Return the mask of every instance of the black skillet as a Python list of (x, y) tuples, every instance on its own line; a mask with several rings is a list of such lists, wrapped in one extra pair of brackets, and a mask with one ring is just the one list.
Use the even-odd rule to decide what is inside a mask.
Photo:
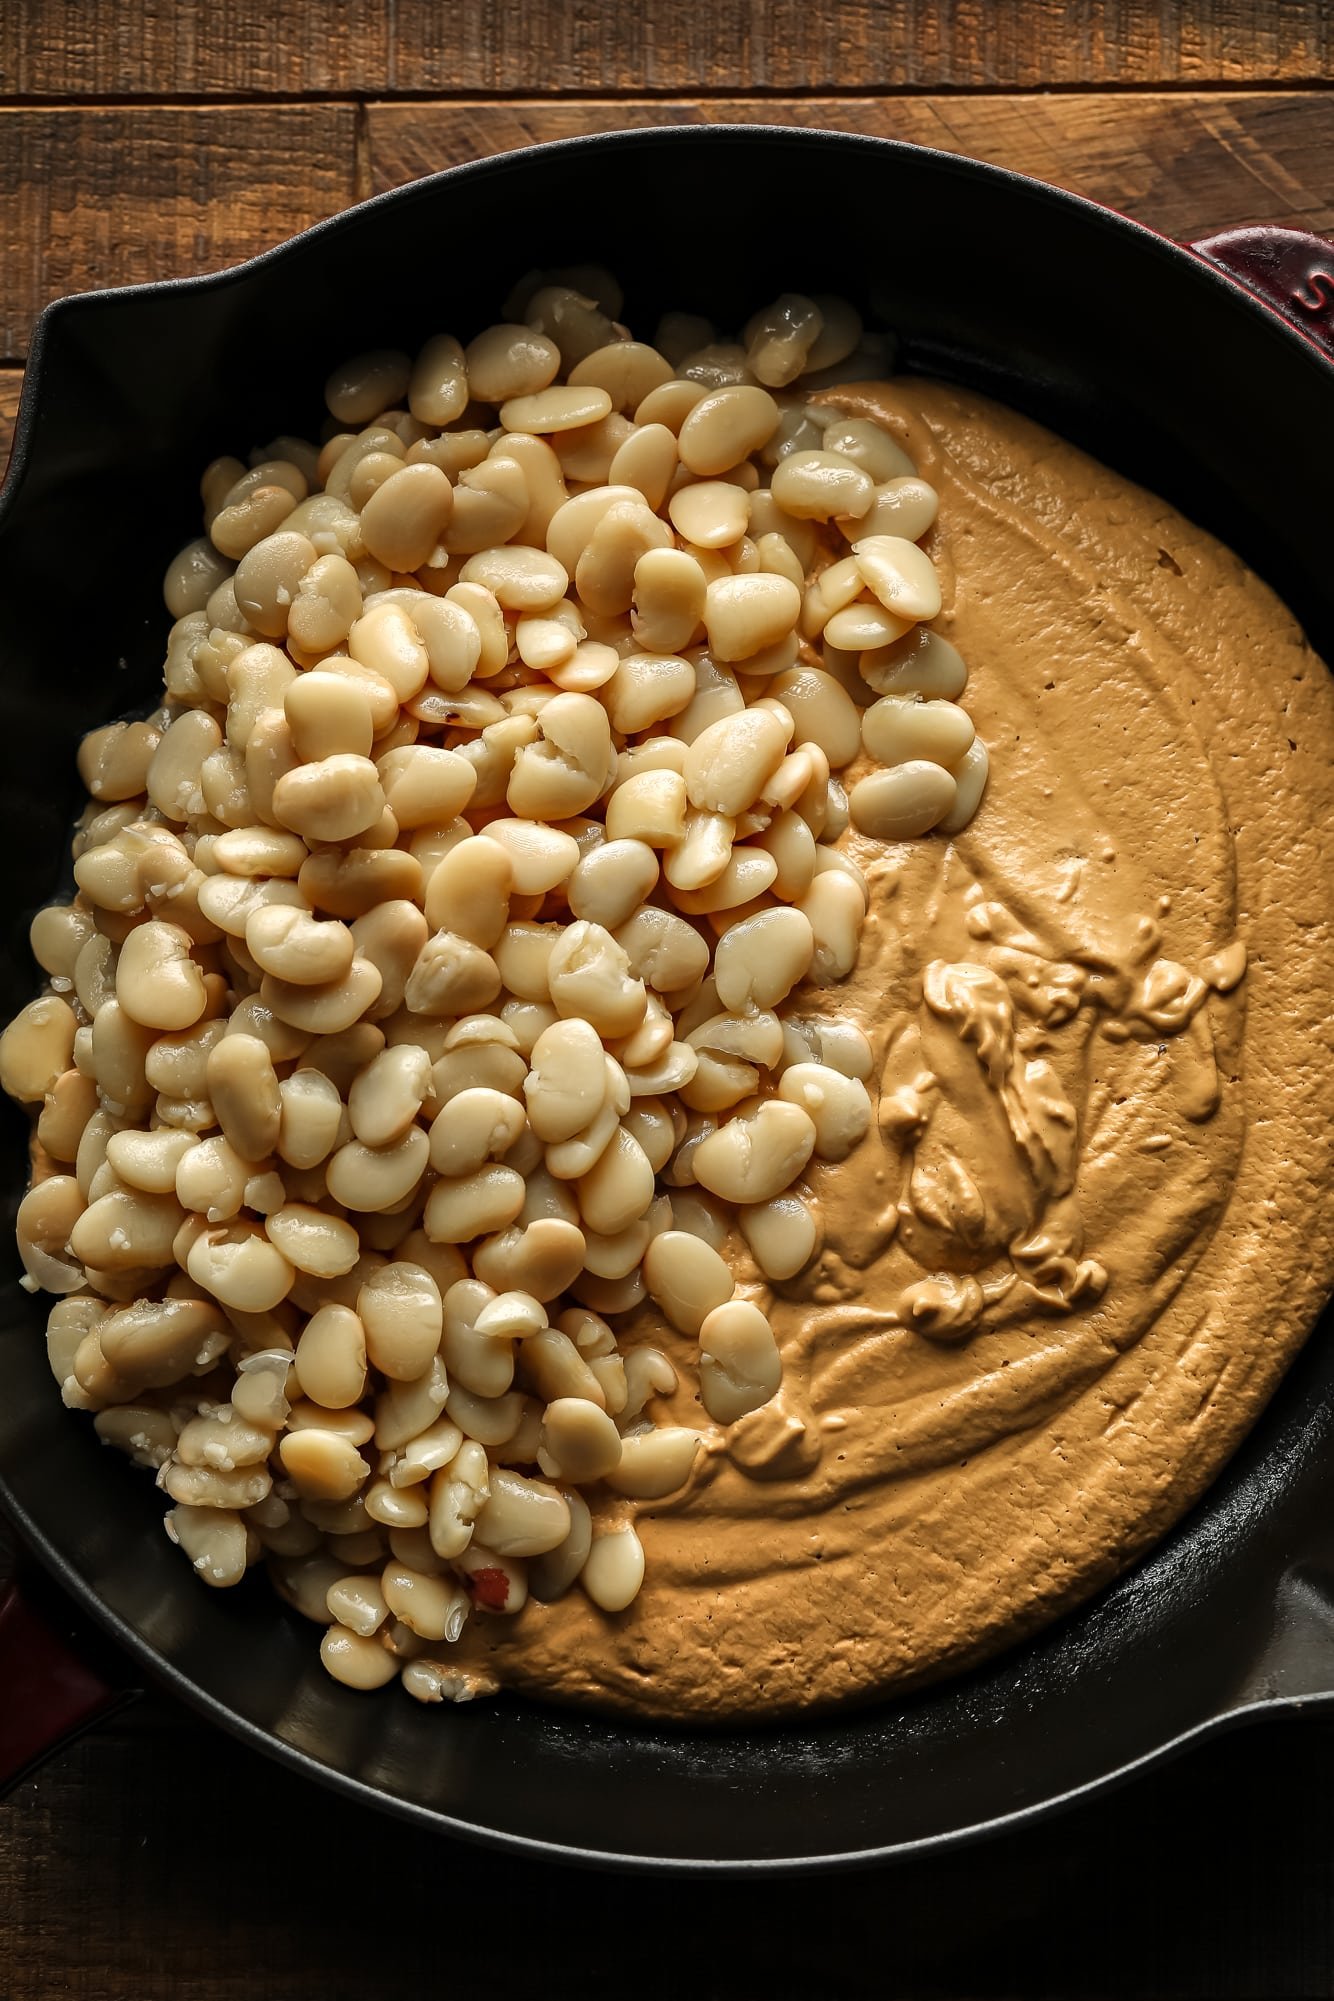
[[(5, 856), (0, 1012), (7, 1018), (34, 989), (25, 925), (56, 885), (75, 797), (74, 750), (81, 731), (148, 697), (158, 678), (165, 622), (156, 580), (197, 514), (197, 471), (213, 455), (319, 421), (318, 390), (329, 364), (355, 348), (484, 325), (523, 268), (601, 258), (625, 280), (629, 321), (650, 328), (664, 306), (697, 308), (727, 326), (782, 289), (845, 291), (899, 339), (900, 367), (974, 384), (1035, 416), (1173, 502), (1236, 548), (1288, 601), (1324, 658), (1334, 658), (1330, 498), (1334, 451), (1334, 256), (1314, 238), (1258, 229), (1186, 250), (1079, 198), (1001, 171), (905, 145), (809, 131), (701, 126), (583, 138), (454, 169), (367, 203), (233, 272), (58, 302), (38, 322), (0, 518), (0, 853)], [(423, 1709), (395, 1691), (367, 1699), (330, 1682), (305, 1627), (260, 1583), (219, 1595), (200, 1588), (162, 1534), (154, 1488), (60, 1406), (43, 1354), (43, 1303), (20, 1291), (7, 1227), (0, 1315), (0, 1499), (32, 1552), (146, 1674), (240, 1737), (342, 1792), (435, 1829), (578, 1860), (644, 1868), (825, 1868), (959, 1842), (1095, 1788), (1175, 1746), (1250, 1715), (1334, 1699), (1334, 1359), (1328, 1314), (1245, 1446), (1193, 1515), (1117, 1585), (1034, 1642), (928, 1693), (825, 1721), (721, 1734), (638, 1727), (508, 1699), (461, 1709)], [(108, 1698), (14, 1595), (0, 1611), (0, 1754), (15, 1767)], [(24, 1181), (24, 1128), (7, 1107), (1, 1138), (7, 1223)]]

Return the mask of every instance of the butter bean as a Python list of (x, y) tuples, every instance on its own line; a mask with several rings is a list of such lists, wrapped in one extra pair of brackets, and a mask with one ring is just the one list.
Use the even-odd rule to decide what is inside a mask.
[(749, 1301), (733, 1300), (709, 1313), (699, 1331), (701, 1396), (706, 1410), (718, 1423), (729, 1424), (770, 1401), (782, 1383), (782, 1363), (768, 1318)]
[(508, 431), (530, 432), (542, 436), (567, 432), (599, 421), (611, 412), (611, 398), (607, 391), (595, 385), (576, 386), (550, 387), (528, 394), (508, 398), (501, 404), (499, 415), (502, 427)]
[[(440, 1290), (432, 1274), (419, 1264), (401, 1258), (377, 1271), (360, 1288), (356, 1307), (363, 1326), (369, 1360), (382, 1374), (397, 1380), (413, 1380), (428, 1368), (439, 1345), (443, 1328), (443, 1310)], [(424, 1478), (431, 1469), (427, 1449), (419, 1438), (414, 1465), (422, 1468), (416, 1477)], [(412, 1447), (405, 1451), (411, 1459)]]
[(340, 920), (316, 920), (308, 911), (276, 903), (258, 905), (246, 920), (246, 947), (261, 970), (298, 986), (313, 986), (343, 979), (350, 970), (354, 955), (354, 936)]
[(845, 978), (855, 964), (866, 908), (866, 891), (847, 875), (839, 872), (818, 873), (798, 907), (810, 923), (815, 946), (808, 976), (815, 985), (828, 985)]
[(635, 1135), (619, 1124), (610, 1142), (596, 1162), (577, 1182), (579, 1206), (586, 1227), (601, 1236), (610, 1236), (626, 1229), (644, 1214), (654, 1195), (654, 1172)]
[(668, 501), (668, 514), (674, 528), (695, 550), (716, 550), (732, 547), (746, 534), (749, 518), (747, 494), (740, 488), (727, 482), (700, 481), (679, 488)]
[(916, 469), (911, 459), (882, 426), (869, 419), (836, 417), (824, 432), (824, 448), (849, 458), (867, 472), (877, 484), (894, 479), (915, 476)]
[(643, 1548), (633, 1528), (629, 1527), (593, 1536), (579, 1579), (591, 1601), (605, 1612), (616, 1613), (626, 1610), (642, 1586), (645, 1566)]
[(0, 1084), (10, 1096), (27, 1103), (41, 1103), (59, 1077), (70, 1068), (78, 1020), (68, 1002), (56, 995), (46, 995), (27, 1004), (0, 1035)]
[[(501, 324), (488, 328), (469, 343), (464, 353), (469, 393), (482, 402), (503, 403), (513, 398), (535, 396), (553, 381), (560, 368), (560, 350), (552, 339), (532, 326)], [(512, 425), (511, 430), (531, 427)]]
[(365, 1637), (337, 1623), (329, 1625), (320, 1642), (320, 1656), (325, 1667), (334, 1679), (346, 1686), (361, 1691), (369, 1691), (385, 1686), (399, 1671), (399, 1661), (380, 1642), (378, 1637)]
[(376, 767), (367, 757), (342, 753), (300, 765), (280, 778), (274, 788), (273, 809), (280, 824), (308, 839), (322, 841), (347, 841), (375, 826), (384, 809), (385, 799)]
[(426, 889), (425, 911), (428, 924), (456, 934), (483, 950), (490, 951), (504, 930), (514, 879), (513, 862), (507, 850), (499, 843), (478, 836), (465, 839), (447, 853), (432, 872)]
[(430, 1240), (440, 1243), (466, 1243), (483, 1234), (502, 1230), (518, 1216), (523, 1205), (525, 1190), (523, 1177), (505, 1166), (490, 1162), (473, 1173), (454, 1179), (441, 1179), (434, 1184), (427, 1199), (423, 1225)]
[(459, 1092), (443, 1107), (432, 1124), (429, 1141), (431, 1166), (442, 1176), (454, 1178), (476, 1174), (488, 1161), (503, 1159), (525, 1128), (524, 1107), (507, 1094), (487, 1087), (474, 1087)]
[(299, 1171), (313, 1169), (326, 1159), (336, 1144), (343, 1108), (338, 1089), (329, 1078), (314, 1068), (301, 1068), (279, 1084), (280, 1108), (279, 1131), (275, 1146), (281, 1158)]
[(585, 1239), (577, 1225), (558, 1217), (541, 1217), (520, 1227), (511, 1226), (487, 1237), (473, 1252), (473, 1266), (477, 1277), (498, 1291), (521, 1290), (546, 1303), (568, 1289), (584, 1266)]
[(824, 1064), (801, 1062), (786, 1067), (779, 1082), (779, 1097), (806, 1110), (816, 1128), (815, 1150), (820, 1159), (842, 1161), (859, 1143), (869, 1129), (872, 1107), (865, 1085)]
[(529, 1121), (536, 1136), (546, 1144), (561, 1142), (584, 1130), (603, 1104), (606, 1089), (605, 1056), (601, 1037), (588, 1021), (576, 1018), (558, 1021), (539, 1034), (531, 1053), (531, 1066), (523, 1086)]
[(500, 1465), (491, 1469), (488, 1498), (476, 1517), (475, 1534), (487, 1547), (504, 1556), (520, 1558), (541, 1555), (561, 1545), (570, 1530), (570, 1512), (563, 1496), (548, 1483), (527, 1477)]
[(766, 1278), (780, 1283), (794, 1276), (810, 1263), (819, 1247), (820, 1233), (814, 1212), (800, 1196), (790, 1192), (741, 1209), (739, 1219), (742, 1234), (759, 1268)]
[(650, 1294), (676, 1328), (689, 1335), (696, 1335), (706, 1315), (732, 1298), (734, 1289), (732, 1274), (719, 1252), (697, 1236), (676, 1228), (659, 1233), (648, 1246), (643, 1260), (644, 1280)]
[(676, 438), (668, 426), (661, 423), (640, 424), (615, 452), (608, 469), (608, 483), (637, 489), (651, 508), (660, 512), (679, 464)]
[(403, 466), (383, 481), (368, 498), (361, 512), (361, 536), (368, 551), (395, 573), (411, 573), (427, 563), (454, 511), (454, 490), (446, 474), (437, 465), (419, 463)]
[[(344, 1410), (358, 1402), (364, 1391), (366, 1379), (366, 1347), (363, 1328), (357, 1314), (344, 1306), (331, 1303), (320, 1308), (308, 1321), (295, 1347), (295, 1368), (297, 1380), (304, 1395), (329, 1411)], [(335, 1494), (326, 1498), (343, 1498)]]
[(788, 514), (800, 520), (830, 520), (837, 516), (859, 519), (869, 511), (875, 496), (875, 484), (869, 473), (841, 453), (822, 449), (793, 452), (774, 469), (770, 489), (775, 503)]
[(733, 817), (749, 809), (783, 759), (790, 731), (772, 711), (755, 708), (738, 717), (727, 716), (703, 730), (687, 748), (685, 763), (685, 790), (693, 807)]
[[(304, 1203), (285, 1201), (265, 1217), (265, 1232), (296, 1270), (323, 1278), (341, 1277), (353, 1269), (360, 1255), (360, 1245), (356, 1229), (344, 1219)], [(306, 1385), (307, 1392), (322, 1402), (329, 1401)]]
[(652, 849), (639, 840), (613, 840), (602, 843), (581, 859), (568, 881), (567, 894), (573, 915), (598, 923), (612, 932), (627, 921), (646, 899), (659, 879), (659, 863)]
[(679, 770), (636, 770), (620, 781), (606, 802), (606, 839), (611, 840), (640, 840), (652, 848), (672, 848), (686, 835), (686, 781)]
[(554, 827), (526, 819), (505, 817), (489, 821), (481, 836), (502, 847), (510, 862), (514, 894), (521, 896), (542, 895), (566, 881), (579, 861), (579, 848), (573, 837)]
[(841, 769), (856, 757), (861, 747), (861, 719), (857, 708), (837, 679), (820, 668), (798, 667), (777, 676), (771, 687), (771, 694), (793, 718), (795, 745), (818, 744), (832, 769)]
[(939, 581), (932, 560), (912, 541), (893, 535), (874, 535), (854, 541), (853, 551), (859, 572), (884, 608), (901, 619), (930, 620), (940, 612), (942, 599)]
[(890, 535), (917, 543), (934, 524), (938, 510), (938, 495), (927, 482), (916, 476), (892, 476), (877, 485), (872, 508), (855, 523), (840, 524), (853, 529), (853, 536)]
[(348, 1111), (354, 1136), (366, 1146), (381, 1147), (397, 1143), (415, 1120), (430, 1089), (431, 1065), (427, 1050), (412, 1044), (404, 1044), (382, 1050), (356, 1077), (349, 1092)]
[(941, 833), (952, 834), (961, 831), (976, 813), (986, 786), (989, 769), (988, 752), (980, 739), (975, 739), (954, 771), (956, 791), (954, 804), (937, 824)]
[(206, 1228), (193, 1238), (185, 1265), (190, 1277), (225, 1306), (249, 1313), (266, 1313), (285, 1299), (295, 1280), (295, 1270), (255, 1225), (243, 1221)]
[(974, 727), (966, 712), (953, 702), (890, 696), (876, 701), (864, 713), (861, 724), (862, 738), (868, 753), (886, 766), (924, 759), (951, 769), (964, 757), (974, 739)]
[(553, 948), (548, 964), (550, 999), (563, 1018), (584, 1018), (605, 1041), (631, 1034), (643, 1018), (647, 1003), (644, 983), (631, 975), (627, 953), (602, 926), (580, 919), (566, 928)]
[(719, 941), (715, 953), (714, 972), (719, 998), (730, 1012), (741, 1014), (751, 1008), (774, 1008), (809, 972), (816, 946), (813, 924), (804, 910), (789, 908), (764, 911), (730, 926)]
[[(605, 1477), (608, 1485), (620, 1493), (641, 1499), (658, 1500), (680, 1488), (689, 1477), (698, 1453), (700, 1441), (696, 1433), (682, 1427), (665, 1426), (646, 1431), (630, 1433), (623, 1437), (621, 1456), (616, 1466)], [(598, 1543), (596, 1538), (592, 1549), (597, 1550)]]
[(764, 1202), (783, 1192), (803, 1170), (815, 1148), (816, 1128), (806, 1111), (777, 1098), (761, 1102), (754, 1110), (738, 1114), (700, 1142), (693, 1155), (694, 1173), (703, 1186), (725, 1200), (740, 1203)]
[(227, 1035), (209, 1051), (206, 1066), (207, 1093), (225, 1137), (243, 1158), (254, 1161), (266, 1157), (277, 1145), (282, 1119), (282, 1102), (272, 1058), (264, 1043), (253, 1035)]
[(349, 1441), (333, 1431), (311, 1427), (289, 1432), (280, 1440), (278, 1449), (285, 1473), (303, 1498), (321, 1501), (342, 1501), (352, 1498), (370, 1476), (370, 1467)]
[(362, 584), (345, 554), (330, 552), (315, 559), (300, 580), (288, 612), (288, 638), (308, 654), (320, 654), (342, 644), (362, 614)]
[(568, 380), (572, 386), (597, 386), (606, 390), (616, 411), (634, 410), (651, 391), (672, 378), (671, 364), (656, 349), (641, 342), (628, 340), (614, 342), (596, 349), (582, 358), (570, 372)]
[(397, 350), (383, 349), (362, 353), (349, 358), (332, 371), (325, 384), (325, 400), (334, 417), (345, 425), (365, 425), (400, 401), (408, 387), (411, 371), (409, 357)]
[(407, 1200), (417, 1186), (428, 1164), (429, 1145), (426, 1133), (419, 1126), (410, 1126), (400, 1139), (388, 1146), (372, 1148), (355, 1139), (343, 1144), (328, 1160), (327, 1183), (330, 1195), (343, 1206), (358, 1212), (378, 1213), (391, 1210)]
[(696, 403), (681, 425), (679, 437), (680, 460), (692, 472), (707, 478), (726, 471), (758, 451), (772, 435), (779, 422), (779, 406), (764, 389), (748, 385), (736, 385), (716, 390)]
[(916, 758), (864, 777), (853, 788), (848, 800), (853, 818), (860, 831), (880, 840), (903, 840), (923, 835), (942, 822), (957, 802), (956, 779), (936, 763)]
[(495, 959), (458, 933), (441, 930), (424, 944), (405, 985), (405, 1003), (410, 1012), (430, 1016), (464, 1013), (490, 1006), (501, 990), (501, 977)]

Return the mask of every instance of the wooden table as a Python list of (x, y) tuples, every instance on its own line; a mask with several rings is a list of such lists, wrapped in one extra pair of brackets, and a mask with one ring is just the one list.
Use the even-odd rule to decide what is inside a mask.
[[(213, 268), (239, 259), (360, 198), (446, 164), (542, 139), (626, 124), (733, 119), (828, 125), (922, 141), (1078, 188), (1181, 238), (1259, 220), (1334, 231), (1334, 8), (1319, 0), (702, 0), (451, 0), (229, 0), (8, 0), (0, 18), (0, 459), (15, 409), (32, 318), (48, 299), (73, 290)], [(387, 1993), (408, 2001), (480, 1978), (590, 1997), (911, 1996), (1313, 1996), (1334, 1993), (1334, 1722), (1253, 1728), (1025, 1836), (886, 1875), (793, 1886), (625, 1883), (454, 1850), (358, 1815), (152, 1700), (55, 1758), (0, 1809), (0, 1996), (3, 2000), (282, 2001)]]

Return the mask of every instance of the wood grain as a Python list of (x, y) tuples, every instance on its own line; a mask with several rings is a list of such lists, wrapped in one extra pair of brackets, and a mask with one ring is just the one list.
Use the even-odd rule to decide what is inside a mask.
[(381, 190), (454, 163), (546, 140), (627, 126), (723, 121), (776, 122), (899, 138), (994, 162), (1084, 192), (1181, 239), (1234, 224), (1267, 220), (1322, 231), (1334, 230), (1334, 95), (1297, 92), (1241, 92), (819, 99), (626, 100), (372, 103), (367, 107), (366, 142), (372, 186)]
[(0, 242), (8, 246), (0, 315), (0, 360), (11, 361), (25, 354), (32, 321), (42, 306), (59, 294), (219, 268), (279, 241), (350, 202), (355, 196), (356, 109), (345, 105), (293, 105), (253, 107), (0, 108)]
[(441, 1841), (333, 1798), (157, 1701), (123, 1715), (62, 1753), (0, 1808), (0, 1988), (7, 2001), (333, 2001), (498, 1991), (534, 1992), (563, 2001), (733, 2001), (1102, 2001), (1129, 1994), (1167, 2001), (1328, 1995), (1334, 1915), (1334, 1724), (1251, 1725), (1087, 1805), (980, 1847), (883, 1871), (809, 1881), (689, 1879), (668, 1946), (654, 1940), (674, 1887), (593, 1875)]
[(267, 0), (151, 0), (10, 0), (0, 12), (0, 91), (36, 97), (385, 93), (734, 92), (755, 90), (976, 89), (1322, 80), (1334, 67), (1334, 13), (1323, 0), (710, 0), (578, 0), (479, 0), (454, 6), (428, 0), (291, 0), (277, 8)]
[(0, 481), (2, 481), (8, 463), (23, 376), (22, 369), (0, 368)]

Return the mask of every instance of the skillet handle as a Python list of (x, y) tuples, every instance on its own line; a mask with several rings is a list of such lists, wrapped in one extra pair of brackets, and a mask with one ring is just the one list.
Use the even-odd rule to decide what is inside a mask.
[(1216, 264), (1275, 311), (1334, 361), (1334, 244), (1313, 234), (1272, 226), (1256, 226), (1226, 230), (1188, 245), (1198, 255)]
[(34, 1588), (31, 1579), (17, 1575), (0, 1581), (0, 1797), (12, 1788), (47, 1755), (84, 1729), (134, 1698), (135, 1691), (115, 1688), (90, 1664), (86, 1639), (74, 1631), (74, 1619), (60, 1609), (53, 1595)]

